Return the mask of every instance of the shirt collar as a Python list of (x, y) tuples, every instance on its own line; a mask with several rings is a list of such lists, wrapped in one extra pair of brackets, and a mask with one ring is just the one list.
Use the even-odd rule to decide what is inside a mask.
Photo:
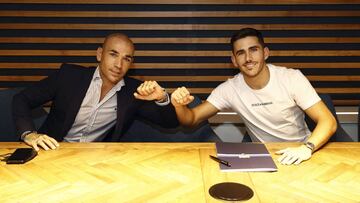
[[(93, 76), (92, 81), (96, 81), (100, 80), (102, 83), (102, 80), (100, 76), (99, 70), (99, 66), (98, 66), (95, 71)], [(120, 91), (121, 87), (124, 86), (125, 86), (125, 82), (124, 79), (120, 80), (112, 89), (114, 89), (116, 91)]]

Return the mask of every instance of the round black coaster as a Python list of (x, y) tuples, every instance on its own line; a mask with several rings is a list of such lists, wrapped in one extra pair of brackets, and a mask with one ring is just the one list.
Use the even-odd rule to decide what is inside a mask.
[(217, 199), (225, 200), (230, 201), (236, 201), (247, 200), (251, 199), (254, 193), (253, 193), (252, 189), (245, 185), (237, 183), (231, 182), (226, 182), (222, 183), (219, 183), (212, 186), (209, 190), (209, 194), (213, 197)]

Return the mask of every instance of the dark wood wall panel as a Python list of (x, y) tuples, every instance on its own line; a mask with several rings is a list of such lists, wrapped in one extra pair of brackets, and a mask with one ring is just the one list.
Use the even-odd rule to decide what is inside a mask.
[(274, 1), (256, 0), (252, 1), (242, 0), (187, 0), (181, 1), (149, 0), (126, 1), (102, 0), (75, 1), (55, 0), (1, 0), (0, 5), (0, 89), (27, 86), (55, 72), (63, 62), (91, 66), (96, 66), (95, 51), (105, 35), (118, 31), (123, 32), (130, 36), (135, 43), (136, 49), (135, 64), (128, 73), (133, 77), (145, 80), (157, 80), (171, 91), (179, 86), (186, 86), (204, 100), (215, 87), (239, 71), (231, 66), (229, 38), (236, 30), (246, 27), (253, 27), (262, 31), (271, 53), (268, 63), (300, 69), (310, 81), (319, 93), (330, 93), (336, 105), (360, 105), (360, 1), (346, 0), (288, 0)]
[[(81, 0), (73, 0), (70, 2), (80, 4), (90, 4), (88, 3), (97, 4), (112, 4), (121, 2), (123, 4), (333, 4), (356, 3), (360, 2), (357, 0), (276, 0), (272, 1), (266, 0), (184, 0), (180, 1), (158, 0), (116, 0), (118, 1), (112, 0), (89, 0), (85, 1)], [(51, 3), (68, 4), (70, 0), (2, 0), (2, 2), (7, 3)]]
[(145, 11), (141, 12), (113, 11), (102, 12), (94, 11), (24, 11), (15, 13), (12, 11), (1, 11), (0, 16), (9, 17), (101, 17), (105, 18), (124, 17), (299, 17), (303, 16), (304, 17), (312, 16), (313, 17), (317, 16), (322, 17), (360, 16), (360, 13), (356, 11), (322, 11), (318, 13), (311, 11), (300, 11), (294, 10), (292, 11), (255, 11), (257, 12), (249, 11), (240, 11), (242, 12), (234, 11), (199, 11), (195, 12), (191, 11), (155, 11), (149, 12)]

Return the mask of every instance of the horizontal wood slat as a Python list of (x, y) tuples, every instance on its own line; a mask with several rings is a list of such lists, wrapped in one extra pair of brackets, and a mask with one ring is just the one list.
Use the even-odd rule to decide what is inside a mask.
[[(96, 56), (96, 50), (0, 50), (0, 56)], [(328, 51), (318, 50), (286, 50), (282, 51), (272, 50), (270, 54), (272, 56), (360, 56), (360, 50), (332, 50)], [(149, 50), (145, 51), (135, 51), (135, 56), (230, 56), (232, 55), (231, 51), (169, 51), (160, 51)]]
[[(230, 62), (228, 63), (166, 63), (162, 64), (158, 63), (135, 63), (133, 67), (134, 68), (155, 68), (164, 69), (171, 68), (192, 69), (196, 68), (205, 69), (223, 69), (234, 68), (234, 66)], [(352, 68), (356, 69), (360, 67), (360, 62), (358, 63), (272, 63), (275, 65), (283, 66), (291, 68), (335, 68), (333, 69), (342, 68)], [(0, 62), (0, 66), (1, 68), (1, 64)]]
[[(319, 93), (358, 93), (360, 92), (360, 88), (315, 88), (315, 90)], [(212, 92), (213, 88), (188, 88), (191, 93), (196, 94), (209, 94)], [(168, 88), (169, 92), (172, 92), (176, 89), (174, 88)]]
[(319, 93), (335, 93), (342, 94), (346, 93), (359, 94), (360, 92), (360, 88), (315, 88), (315, 90)]
[(337, 106), (356, 106), (360, 104), (360, 100), (342, 100), (332, 99), (334, 105)]
[[(318, 93), (360, 93), (360, 88), (315, 88)], [(0, 76), (0, 80), (3, 81), (37, 81), (42, 79), (46, 77), (47, 76)], [(214, 88), (188, 88), (192, 93), (199, 94), (210, 94), (211, 92)], [(193, 79), (187, 81), (208, 81), (206, 76), (199, 77), (201, 76), (194, 77), (192, 76), (187, 78), (192, 78)], [(160, 78), (139, 76), (134, 78), (153, 79), (158, 79)], [(165, 78), (169, 77), (170, 81), (174, 81), (174, 77), (164, 76), (164, 81), (169, 81)], [(220, 79), (213, 76), (211, 78), (210, 76), (210, 81), (215, 81), (215, 79)], [(224, 81), (232, 76), (227, 76), (229, 77), (223, 77)], [(184, 79), (182, 80), (180, 76), (178, 81), (186, 81)], [(174, 91), (174, 88), (169, 88), (170, 92)], [(161, 81), (163, 80), (159, 80), (157, 81)], [(338, 81), (340, 80), (336, 80), (334, 81)]]
[[(131, 76), (133, 77), (143, 81), (147, 80), (164, 81), (225, 81), (228, 79), (234, 77), (230, 75), (228, 76), (190, 76), (192, 77), (186, 76)], [(305, 76), (311, 81), (360, 81), (360, 76)]]
[(126, 11), (21, 11), (23, 12), (15, 11), (1, 11), (0, 16), (7, 17), (99, 17), (103, 18), (126, 17), (321, 17), (360, 16), (360, 11), (316, 11), (318, 12), (310, 11), (240, 11), (242, 12), (236, 11), (153, 11), (149, 12), (143, 11), (144, 12)]
[[(332, 99), (332, 100), (334, 104), (334, 105), (345, 106), (355, 106), (360, 104), (360, 100), (355, 99), (343, 100), (336, 99)], [(50, 107), (51, 105), (51, 103), (46, 103), (48, 104), (44, 104), (44, 107)], [(0, 90), (5, 90), (9, 88), (4, 88), (0, 87)], [(172, 91), (169, 91), (169, 89), (166, 90), (170, 93), (175, 89), (172, 89)], [(205, 97), (204, 99), (206, 99)]]
[[(231, 62), (227, 63), (134, 63), (131, 68), (136, 69), (225, 69), (234, 68)], [(360, 63), (345, 63), (339, 62), (341, 63), (272, 63), (275, 65), (283, 66), (291, 68), (306, 68), (304, 69), (311, 68), (329, 68), (333, 69), (346, 68), (357, 69), (360, 67)], [(0, 69), (4, 68), (25, 69), (31, 69), (36, 68), (43, 69), (41, 68), (52, 69), (58, 69), (62, 63), (0, 63)], [(96, 66), (96, 63), (75, 63), (86, 67), (91, 66)]]
[(250, 25), (232, 24), (79, 24), (47, 23), (0, 23), (0, 29), (38, 29), (42, 30), (47, 29), (57, 30), (55, 29), (66, 30), (109, 30), (238, 30), (242, 28), (245, 28), (250, 26), (259, 30), (356, 30), (360, 29), (360, 24), (254, 24)]
[[(75, 38), (67, 37), (69, 38), (59, 37), (0, 37), (0, 43), (80, 43), (78, 44), (87, 43), (99, 43), (99, 44), (103, 42), (103, 38), (89, 38), (83, 37), (79, 38)], [(265, 42), (268, 43), (280, 44), (283, 43), (336, 43), (360, 43), (360, 37), (280, 37), (265, 37)], [(230, 40), (228, 37), (224, 38), (221, 37), (217, 38), (170, 38), (166, 37), (160, 38), (153, 37), (149, 38), (143, 38), (131, 37), (132, 41), (135, 43), (172, 43), (176, 44), (183, 43), (223, 43), (228, 44)]]
[(47, 77), (48, 76), (0, 76), (0, 81), (38, 81)]
[[(153, 76), (135, 75), (131, 75), (131, 77), (144, 81), (147, 80), (158, 81), (162, 82), (165, 81), (170, 81), (174, 82), (181, 81), (189, 81), (193, 82), (193, 81), (197, 82), (206, 81), (214, 81), (221, 82), (233, 77), (232, 75), (224, 76), (169, 76)], [(354, 76), (348, 75), (350, 76), (305, 76), (311, 81), (358, 81), (360, 80), (360, 76)], [(47, 76), (0, 76), (0, 81), (38, 81), (46, 77)]]
[[(315, 90), (319, 93), (354, 93), (354, 94), (360, 92), (360, 88), (315, 88)], [(190, 93), (197, 94), (209, 94), (212, 92), (213, 88), (188, 88), (190, 92)], [(174, 88), (168, 88), (169, 92), (172, 92), (176, 89)]]

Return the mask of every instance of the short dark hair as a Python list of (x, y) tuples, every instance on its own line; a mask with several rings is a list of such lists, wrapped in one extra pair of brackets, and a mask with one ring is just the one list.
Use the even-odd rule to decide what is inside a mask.
[(232, 51), (234, 51), (234, 43), (238, 40), (249, 36), (253, 36), (257, 37), (258, 40), (260, 44), (264, 47), (266, 47), (266, 45), (265, 43), (262, 35), (261, 32), (253, 28), (244, 28), (242, 29), (241, 29), (232, 35), (230, 43), (231, 43)]

